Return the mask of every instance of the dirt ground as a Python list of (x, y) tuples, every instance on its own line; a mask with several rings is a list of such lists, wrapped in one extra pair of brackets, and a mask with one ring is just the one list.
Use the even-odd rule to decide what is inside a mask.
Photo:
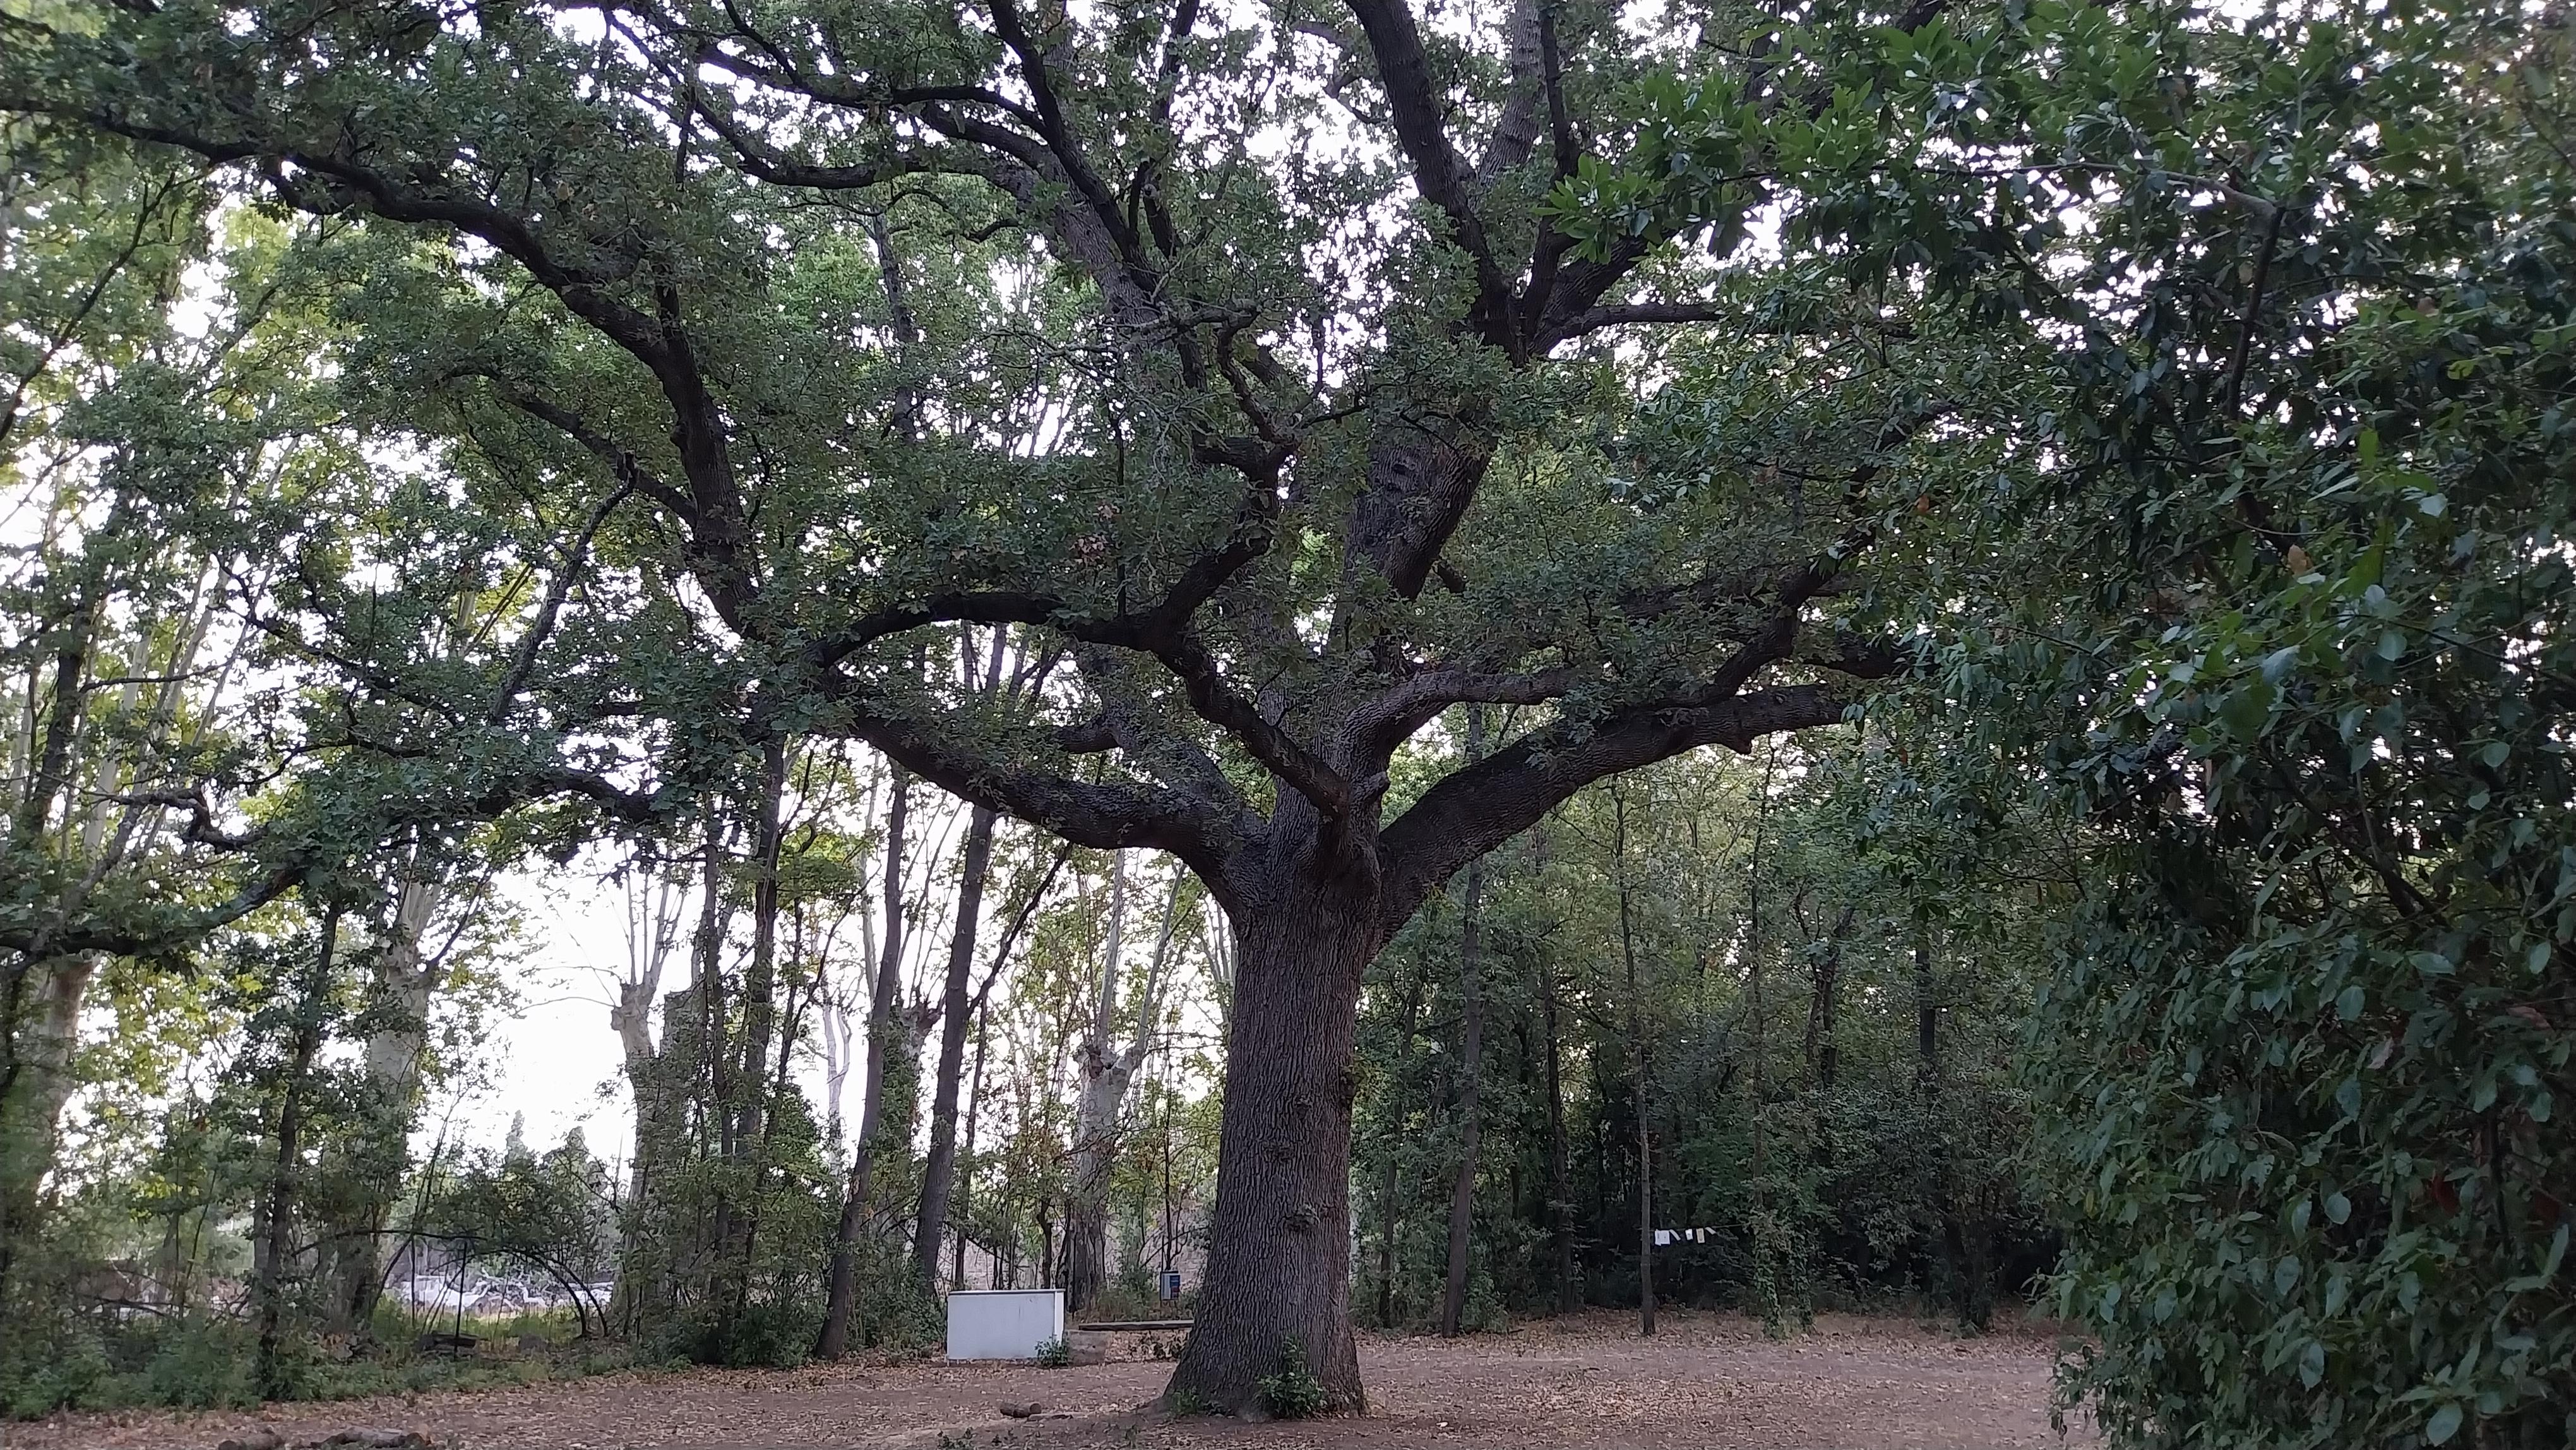
[[(1744, 1450), (2002, 1450), (2093, 1442), (2080, 1426), (2064, 1441), (2049, 1426), (2049, 1340), (2016, 1333), (1963, 1341), (1905, 1320), (1825, 1316), (1811, 1334), (1775, 1342), (1736, 1317), (1669, 1314), (1655, 1339), (1640, 1340), (1629, 1317), (1599, 1314), (1465, 1339), (1368, 1339), (1361, 1354), (1372, 1409), (1363, 1417), (1256, 1425), (1221, 1419), (1176, 1420), (1140, 1408), (1159, 1393), (1169, 1369), (1145, 1342), (1123, 1347), (1108, 1364), (1052, 1369), (1015, 1365), (819, 1366), (795, 1371), (623, 1374), (523, 1388), (272, 1407), (258, 1414), (91, 1416), (0, 1428), (0, 1445), (17, 1450), (212, 1446), (265, 1425), (298, 1445), (356, 1426), (410, 1430), (462, 1450), (613, 1450), (638, 1446), (965, 1447), (1034, 1450), (1038, 1447), (1475, 1447), (1740, 1447)], [(1036, 1418), (1005, 1418), (1002, 1402), (1042, 1406)]]

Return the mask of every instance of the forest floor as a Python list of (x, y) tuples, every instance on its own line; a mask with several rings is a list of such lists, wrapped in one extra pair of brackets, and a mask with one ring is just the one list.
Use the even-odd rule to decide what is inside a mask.
[[(1231, 1447), (1393, 1450), (1397, 1447), (1741, 1447), (1745, 1450), (1999, 1450), (2093, 1442), (2080, 1425), (2063, 1441), (2049, 1425), (2050, 1339), (2011, 1331), (1968, 1340), (1897, 1317), (1820, 1316), (1814, 1332), (1777, 1341), (1737, 1316), (1668, 1313), (1656, 1338), (1641, 1341), (1630, 1316), (1597, 1313), (1447, 1342), (1429, 1338), (1364, 1338), (1361, 1358), (1372, 1405), (1365, 1417), (1255, 1425), (1224, 1419), (1175, 1419), (1140, 1408), (1160, 1392), (1169, 1369), (1146, 1339), (1119, 1349), (1106, 1364), (1049, 1369), (1021, 1365), (847, 1364), (777, 1372), (630, 1372), (508, 1389), (271, 1406), (255, 1414), (72, 1416), (40, 1424), (0, 1425), (0, 1446), (20, 1450), (106, 1450), (110, 1447), (212, 1447), (265, 1429), (298, 1446), (356, 1427), (415, 1431), (436, 1444), (476, 1450), (606, 1450), (634, 1446), (955, 1447)], [(1033, 1418), (1006, 1418), (1001, 1404), (1040, 1406)]]

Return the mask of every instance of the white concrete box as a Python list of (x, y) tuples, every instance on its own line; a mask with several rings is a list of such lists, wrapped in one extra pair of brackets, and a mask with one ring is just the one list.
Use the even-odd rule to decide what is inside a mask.
[(1064, 1298), (1062, 1290), (1020, 1290), (952, 1291), (947, 1297), (947, 1360), (1025, 1360), (1037, 1358), (1042, 1343), (1065, 1337)]

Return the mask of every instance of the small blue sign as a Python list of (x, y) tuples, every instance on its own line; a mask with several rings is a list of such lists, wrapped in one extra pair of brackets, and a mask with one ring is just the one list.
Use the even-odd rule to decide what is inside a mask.
[(1176, 1301), (1182, 1296), (1182, 1275), (1176, 1270), (1161, 1273), (1160, 1296), (1163, 1301)]

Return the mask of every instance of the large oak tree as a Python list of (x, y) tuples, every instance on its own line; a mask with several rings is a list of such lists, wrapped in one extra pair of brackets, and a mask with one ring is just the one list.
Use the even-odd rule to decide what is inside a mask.
[[(641, 674), (548, 654), (554, 610), (614, 613), (655, 590), (558, 588), (513, 675), (515, 729), (578, 744), (596, 768), (598, 731), (721, 687), (747, 738), (855, 737), (951, 792), (1088, 845), (1168, 850), (1201, 876), (1237, 935), (1221, 1163), (1202, 1309), (1173, 1390), (1240, 1408), (1294, 1340), (1340, 1406), (1362, 1397), (1347, 1304), (1353, 1017), (1363, 968), (1432, 892), (1589, 782), (1700, 747), (1833, 722), (1892, 655), (1840, 628), (1832, 610), (1940, 407), (1904, 387), (1905, 328), (1770, 245), (1783, 127), (1832, 119), (1831, 41), (1752, 10), (1675, 6), (1654, 26), (1593, 0), (1418, 12), (1406, 1), (959, 6), (806, 1), (132, 3), (60, 6), (8, 18), (0, 101), (233, 167), (266, 204), (369, 221), (314, 282), (336, 286), (354, 409), (438, 446), (512, 460), (580, 557), (677, 587), (722, 666)], [(1773, 339), (1725, 418), (1637, 407), (1678, 327)], [(1057, 687), (1020, 699), (971, 694), (921, 664), (958, 629), (1015, 628), (1066, 663)], [(1516, 706), (1510, 728), (1472, 761), (1407, 746), (1456, 705)], [(655, 761), (549, 777), (638, 820), (654, 811)], [(1836, 24), (1838, 36), (1929, 22), (1929, 1)]]

